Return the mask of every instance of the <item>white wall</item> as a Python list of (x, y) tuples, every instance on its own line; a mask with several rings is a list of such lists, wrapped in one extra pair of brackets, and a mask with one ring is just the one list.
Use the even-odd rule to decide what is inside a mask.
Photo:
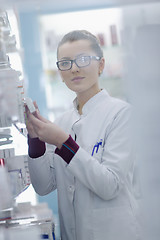
[(159, 240), (160, 236), (160, 4), (151, 4), (147, 5), (139, 5), (132, 7), (124, 7), (124, 23), (125, 27), (124, 34), (124, 44), (126, 47), (126, 80), (128, 83), (128, 93), (131, 101), (134, 107), (133, 122), (133, 137), (136, 142), (137, 162), (137, 166), (140, 174), (141, 192), (142, 193), (140, 202), (141, 204), (141, 210), (143, 214), (143, 232), (145, 240)]

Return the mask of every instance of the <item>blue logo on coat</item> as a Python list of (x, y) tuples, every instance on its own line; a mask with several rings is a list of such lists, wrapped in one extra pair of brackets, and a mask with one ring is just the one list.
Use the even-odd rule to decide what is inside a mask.
[(92, 155), (93, 157), (94, 153), (98, 153), (99, 147), (100, 146), (102, 146), (102, 138), (100, 141), (95, 144), (93, 148), (91, 156)]

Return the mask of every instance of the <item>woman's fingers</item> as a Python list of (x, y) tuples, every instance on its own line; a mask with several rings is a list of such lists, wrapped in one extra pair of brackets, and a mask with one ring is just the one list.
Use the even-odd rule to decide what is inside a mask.
[(50, 121), (40, 115), (40, 114), (37, 103), (35, 101), (33, 102), (36, 109), (36, 111), (32, 113), (29, 110), (28, 106), (26, 105), (25, 104), (26, 120), (26, 125), (28, 132), (31, 137), (33, 136), (34, 137), (39, 137), (41, 136), (46, 125), (45, 124), (51, 123)]
[(37, 112), (36, 115), (39, 120), (45, 123), (52, 123), (50, 121), (45, 118), (41, 116), (39, 112)]
[(36, 138), (37, 136), (36, 131), (35, 133), (34, 127), (30, 118), (31, 114), (27, 106), (25, 106), (25, 122), (28, 133), (31, 138)]
[(27, 105), (24, 105), (25, 109), (25, 123), (27, 123), (30, 112)]
[[(35, 105), (36, 111), (32, 114), (41, 121), (45, 123), (49, 123), (50, 121), (41, 116), (40, 113), (38, 106), (36, 102), (37, 101), (33, 101), (34, 107)], [(29, 116), (30, 112), (26, 104), (26, 108), (27, 118)]]
[(32, 114), (30, 114), (29, 119), (29, 120), (33, 126), (33, 127), (37, 134), (45, 128), (47, 122), (45, 122), (36, 117)]
[(29, 119), (32, 124), (35, 125), (39, 125), (43, 122), (40, 120), (34, 115), (30, 113), (29, 115)]
[(40, 112), (36, 101), (33, 101), (33, 103), (37, 111)]

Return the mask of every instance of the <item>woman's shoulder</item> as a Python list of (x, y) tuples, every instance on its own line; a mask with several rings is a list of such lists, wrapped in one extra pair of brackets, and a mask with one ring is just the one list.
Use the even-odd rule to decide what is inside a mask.
[(115, 97), (110, 96), (110, 102), (115, 105), (122, 107), (131, 107), (131, 105), (126, 99)]
[(119, 97), (110, 95), (106, 89), (102, 89), (103, 91), (103, 97), (102, 99), (104, 108), (106, 105), (107, 109), (110, 105), (110, 107), (125, 108), (123, 107), (127, 108), (130, 108), (131, 106), (131, 105), (127, 100), (125, 97)]
[(109, 94), (109, 97), (103, 99), (103, 104), (101, 102), (101, 105), (103, 105), (103, 109), (104, 113), (106, 109), (106, 112), (114, 112), (116, 115), (118, 111), (119, 112), (124, 109), (129, 110), (133, 109), (132, 108), (131, 104), (125, 99), (120, 98), (111, 96)]

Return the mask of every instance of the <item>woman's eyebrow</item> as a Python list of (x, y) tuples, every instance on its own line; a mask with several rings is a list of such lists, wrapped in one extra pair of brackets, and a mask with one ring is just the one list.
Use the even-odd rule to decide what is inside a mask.
[[(63, 57), (59, 60), (71, 60), (71, 58), (69, 57)], [(87, 53), (81, 53), (79, 54), (78, 54), (74, 57), (76, 58), (86, 54)]]
[(70, 60), (70, 58), (68, 57), (63, 57), (59, 60)]
[(77, 55), (75, 56), (77, 57), (81, 57), (79, 56), (83, 55), (87, 53), (81, 53)]

